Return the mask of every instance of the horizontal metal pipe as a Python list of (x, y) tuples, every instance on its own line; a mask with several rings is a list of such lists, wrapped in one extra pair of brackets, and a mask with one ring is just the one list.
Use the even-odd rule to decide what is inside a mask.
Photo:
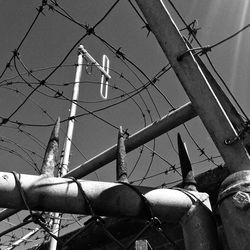
[[(42, 211), (50, 211), (68, 213), (85, 214), (89, 214), (90, 209), (77, 184), (71, 180), (72, 179), (29, 175), (19, 175), (21, 187), (25, 194), (26, 201), (30, 209)], [(132, 188), (126, 185), (120, 183), (116, 183), (89, 181), (80, 180), (79, 182), (90, 202), (93, 210), (96, 214), (115, 217), (130, 217), (145, 218), (147, 209), (147, 206), (141, 196)], [(145, 197), (149, 202), (153, 215), (166, 222), (178, 222), (191, 207), (195, 199), (191, 198), (180, 190), (168, 189), (153, 189), (149, 187), (138, 187), (137, 188)], [(22, 198), (16, 181), (12, 173), (0, 172), (0, 206), (7, 206), (8, 208), (27, 209)], [(204, 193), (193, 192), (200, 200), (204, 200)]]
[[(132, 135), (128, 137), (125, 141), (125, 145), (127, 153), (137, 148), (155, 138), (186, 122), (191, 119), (197, 116), (193, 108), (190, 102), (173, 111), (161, 118), (160, 120), (153, 123), (144, 128)], [(117, 148), (117, 144), (111, 147), (105, 151), (96, 156), (70, 171), (62, 177), (70, 177), (81, 178), (94, 171), (100, 168), (116, 159)]]

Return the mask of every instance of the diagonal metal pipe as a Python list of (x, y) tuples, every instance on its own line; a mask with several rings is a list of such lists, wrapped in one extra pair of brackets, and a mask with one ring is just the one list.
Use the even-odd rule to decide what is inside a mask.
[[(159, 120), (151, 124), (135, 133), (130, 136), (124, 141), (127, 153), (154, 139), (176, 127), (180, 125), (197, 116), (197, 115), (193, 108), (190, 102), (173, 111), (163, 117)], [(89, 160), (65, 174), (63, 177), (70, 177), (81, 178), (94, 171), (100, 168), (116, 159), (117, 148), (117, 144), (113, 145), (113, 146), (101, 153)]]

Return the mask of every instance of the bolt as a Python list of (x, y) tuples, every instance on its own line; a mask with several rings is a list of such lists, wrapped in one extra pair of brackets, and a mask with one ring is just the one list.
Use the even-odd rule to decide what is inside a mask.
[(8, 176), (6, 175), (1, 176), (4, 178), (2, 179), (6, 179), (4, 180), (8, 181)]
[(243, 209), (250, 207), (250, 198), (249, 194), (241, 191), (238, 191), (233, 197), (233, 202), (236, 207)]

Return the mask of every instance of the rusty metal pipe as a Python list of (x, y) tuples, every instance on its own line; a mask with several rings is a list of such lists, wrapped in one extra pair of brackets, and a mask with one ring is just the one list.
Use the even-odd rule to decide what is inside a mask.
[[(61, 212), (66, 213), (89, 214), (89, 208), (76, 183), (70, 179), (62, 178), (27, 175), (21, 174), (20, 179), (21, 185), (26, 197), (30, 209), (35, 210)], [(144, 218), (146, 215), (145, 202), (140, 195), (129, 186), (119, 183), (88, 181), (79, 180), (81, 186), (91, 203), (96, 214), (101, 215), (117, 217), (135, 217)], [(193, 200), (180, 190), (168, 189), (155, 189), (148, 187), (142, 187), (138, 186), (137, 189), (143, 194), (150, 204), (154, 216), (158, 217), (161, 221), (177, 222), (187, 213), (193, 204)], [(0, 206), (6, 206), (10, 208), (27, 209), (23, 201), (19, 191), (13, 173), (0, 172)], [(197, 197), (193, 199), (202, 198), (203, 193), (195, 192)]]

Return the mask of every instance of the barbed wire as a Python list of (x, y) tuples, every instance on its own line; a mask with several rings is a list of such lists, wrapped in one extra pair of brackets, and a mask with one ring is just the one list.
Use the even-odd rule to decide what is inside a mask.
[[(34, 99), (34, 95), (39, 95), (53, 100), (62, 102), (64, 105), (72, 102), (63, 89), (74, 84), (74, 82), (67, 81), (60, 83), (52, 79), (59, 70), (65, 68), (72, 69), (78, 65), (66, 62), (67, 60), (80, 42), (90, 36), (100, 41), (102, 45), (109, 49), (122, 66), (128, 72), (124, 72), (120, 68), (112, 67), (110, 70), (115, 77), (120, 79), (118, 85), (116, 81), (108, 86), (117, 94), (106, 100), (79, 100), (77, 106), (84, 112), (75, 116), (74, 119), (87, 116), (96, 118), (98, 120), (105, 123), (115, 131), (119, 131), (119, 125), (115, 122), (97, 115), (98, 112), (112, 111), (112, 108), (132, 102), (145, 128), (148, 123), (152, 123), (161, 118), (161, 114), (156, 99), (161, 97), (170, 111), (177, 109), (163, 89), (159, 86), (161, 78), (171, 71), (171, 66), (167, 64), (151, 77), (143, 71), (141, 67), (127, 56), (121, 46), (115, 46), (102, 36), (97, 33), (96, 29), (110, 14), (118, 4), (120, 0), (114, 2), (103, 16), (98, 20), (94, 26), (83, 24), (75, 18), (64, 8), (56, 0), (44, 1), (38, 8), (38, 12), (30, 26), (16, 49), (14, 50), (11, 58), (0, 75), (0, 86), (2, 90), (10, 91), (17, 96), (22, 97), (22, 102), (11, 112), (7, 116), (0, 114), (2, 121), (0, 125), (2, 129), (14, 130), (36, 143), (40, 148), (45, 149), (46, 144), (31, 132), (25, 131), (28, 129), (39, 128), (39, 129), (53, 126), (55, 120), (49, 110), (44, 104), (40, 104)], [(49, 13), (56, 13), (68, 20), (75, 25), (79, 26), (86, 32), (78, 38), (59, 61), (57, 65), (37, 68), (32, 68), (26, 65), (22, 57), (20, 50), (33, 29), (39, 18), (40, 14), (44, 13), (45, 7)], [(170, 172), (175, 172), (178, 180), (164, 182), (156, 187), (164, 187), (177, 183), (181, 181), (178, 164), (173, 164), (157, 150), (157, 141), (153, 140), (153, 144), (152, 148), (146, 145), (144, 145), (136, 151), (136, 156), (130, 169), (129, 178), (133, 178), (131, 183), (139, 183), (140, 186), (145, 180), (149, 180), (159, 176), (166, 176)], [(0, 150), (5, 151), (20, 158), (39, 173), (39, 165), (38, 161), (42, 158), (40, 154), (35, 151), (8, 138), (2, 137), (0, 140)], [(38, 108), (39, 112), (47, 117), (51, 123), (34, 123), (33, 120), (26, 122), (23, 117), (21, 120), (14, 119), (26, 105), (31, 103)], [(192, 163), (192, 165), (209, 162), (217, 166), (221, 165), (215, 162), (216, 156), (210, 156), (199, 144), (189, 130), (185, 124), (184, 127), (185, 131), (200, 153), (200, 157), (205, 155), (205, 159)], [(66, 229), (76, 224), (81, 227), (80, 219), (72, 215), (72, 218), (64, 219), (63, 229)], [(151, 174), (151, 170), (157, 158), (163, 162), (163, 171)], [(130, 0), (129, 3), (138, 16), (143, 23), (148, 32), (147, 37), (150, 32), (150, 28), (140, 13)], [(213, 45), (212, 48), (216, 47), (237, 35), (249, 27), (247, 26), (226, 39)], [(172, 151), (178, 155), (175, 144), (167, 132), (166, 134)], [(142, 168), (142, 164), (146, 166), (141, 173), (141, 178), (135, 178), (134, 173), (137, 168)], [(16, 75), (3, 79), (7, 70), (12, 67)], [(88, 159), (79, 146), (72, 144), (85, 161)], [(12, 238), (1, 244), (8, 246), (12, 242), (18, 238), (10, 235), (5, 236)], [(100, 85), (99, 81), (91, 81), (87, 80), (80, 82), (91, 85)], [(85, 104), (97, 105), (99, 104), (104, 106), (93, 109), (86, 108)], [(40, 236), (32, 239), (33, 243), (43, 238), (43, 233), (40, 232)], [(150, 156), (146, 163), (141, 163), (143, 156)], [(68, 122), (72, 117), (62, 119), (62, 124)], [(152, 88), (156, 91), (158, 97), (152, 96)], [(38, 73), (45, 73), (44, 78), (37, 77)], [(190, 30), (187, 25), (183, 19), (186, 29)], [(195, 33), (189, 32), (196, 39)], [(126, 86), (121, 88), (123, 81)], [(245, 118), (247, 119), (245, 113), (241, 111)], [(11, 146), (5, 146), (1, 144), (8, 144)], [(132, 76), (132, 81), (128, 75)], [(24, 91), (23, 87), (28, 87)], [(137, 86), (134, 81), (140, 85)]]
[(185, 27), (189, 32), (190, 34), (200, 47), (201, 48), (201, 54), (205, 56), (208, 61), (214, 72), (218, 77), (223, 85), (226, 89), (229, 95), (230, 95), (241, 112), (246, 121), (249, 122), (249, 119), (245, 112), (229, 88), (222, 76), (215, 67), (212, 61), (207, 52), (211, 51), (211, 49), (220, 45), (240, 34), (242, 32), (250, 27), (250, 24), (247, 25), (242, 28), (233, 34), (212, 45), (213, 46), (202, 46), (196, 36), (197, 32), (194, 30), (190, 29), (190, 27), (186, 22), (181, 14), (176, 7), (174, 3), (170, 0), (168, 0), (168, 1), (178, 16), (181, 20)]

